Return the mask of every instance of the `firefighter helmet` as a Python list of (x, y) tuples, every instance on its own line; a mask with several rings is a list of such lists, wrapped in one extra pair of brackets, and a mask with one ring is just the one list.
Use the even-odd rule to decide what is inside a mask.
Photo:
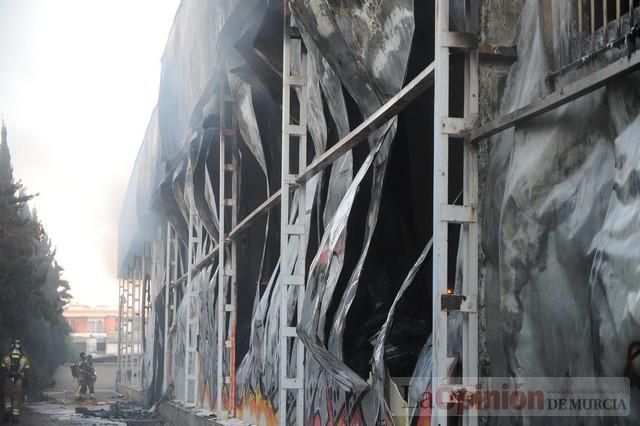
[(14, 338), (10, 346), (12, 351), (15, 350), (22, 351), (22, 343), (20, 339), (16, 338)]

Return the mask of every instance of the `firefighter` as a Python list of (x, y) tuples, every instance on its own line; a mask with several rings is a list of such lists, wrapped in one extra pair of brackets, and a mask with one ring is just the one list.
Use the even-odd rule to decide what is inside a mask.
[(73, 371), (75, 372), (75, 376), (78, 382), (78, 386), (76, 392), (76, 399), (79, 400), (83, 399), (83, 396), (86, 395), (87, 388), (86, 375), (87, 364), (86, 363), (86, 356), (84, 352), (81, 352), (79, 359), (75, 362)]
[(11, 420), (15, 423), (19, 423), (20, 408), (23, 398), (23, 392), (26, 388), (28, 384), (28, 374), (30, 370), (30, 365), (27, 357), (24, 352), (21, 341), (15, 338), (11, 344), (9, 353), (3, 358), (2, 365), (3, 372), (5, 373), (5, 381), (4, 390), (5, 394), (4, 407), (4, 422)]
[(95, 402), (95, 393), (94, 386), (97, 379), (97, 374), (96, 376), (95, 370), (92, 359), (92, 355), (86, 355), (86, 368), (85, 372), (86, 376), (85, 378), (87, 387), (88, 387), (90, 394), (90, 399)]

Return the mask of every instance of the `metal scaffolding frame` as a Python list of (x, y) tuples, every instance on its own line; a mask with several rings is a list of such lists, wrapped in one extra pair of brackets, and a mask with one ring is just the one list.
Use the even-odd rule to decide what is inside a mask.
[[(177, 304), (177, 287), (189, 281), (191, 275), (203, 269), (216, 260), (227, 265), (224, 271), (218, 270), (218, 283), (224, 277), (228, 280), (226, 296), (233, 296), (233, 302), (217, 305), (218, 319), (221, 312), (233, 316), (224, 323), (216, 320), (219, 328), (218, 335), (226, 338), (221, 346), (218, 341), (218, 368), (217, 372), (218, 394), (216, 409), (223, 418), (234, 414), (235, 398), (229, 397), (230, 409), (226, 412), (222, 400), (225, 387), (229, 385), (230, 395), (235, 395), (234, 374), (226, 376), (221, 366), (225, 349), (235, 348), (228, 353), (235, 358), (236, 272), (235, 260), (224, 261), (225, 257), (236, 259), (236, 241), (249, 226), (281, 202), (281, 254), (287, 253), (292, 246), (292, 258), (290, 263), (281, 256), (280, 285), (290, 290), (282, 295), (281, 306), (285, 313), (290, 295), (297, 298), (296, 318), (285, 321), (281, 310), (280, 339), (281, 384), (280, 401), (282, 407), (283, 402), (297, 392), (295, 410), (298, 425), (303, 423), (304, 347), (299, 339), (294, 325), (301, 314), (305, 280), (306, 234), (309, 220), (306, 210), (305, 183), (328, 167), (341, 156), (362, 142), (433, 85), (436, 63), (431, 64), (372, 115), (310, 164), (306, 164), (307, 133), (306, 122), (307, 97), (306, 78), (306, 52), (298, 31), (287, 26), (285, 30), (285, 43), (284, 58), (289, 74), (283, 81), (283, 134), (282, 187), (242, 220), (237, 219), (237, 165), (236, 126), (234, 115), (232, 129), (222, 124), (220, 134), (220, 179), (219, 226), (221, 230), (231, 228), (225, 233), (221, 232), (219, 243), (198, 260), (189, 263), (187, 272), (180, 268), (180, 243), (171, 223), (167, 225), (165, 334), (165, 378), (163, 386), (166, 390), (172, 380), (172, 336), (174, 336)], [(234, 100), (225, 94), (221, 100), (221, 123), (225, 122), (223, 103), (228, 107)], [(298, 100), (299, 117), (292, 117), (291, 100), (294, 93)], [(232, 195), (227, 195), (231, 189), (224, 183), (230, 173), (232, 184)], [(223, 207), (231, 208), (231, 220), (227, 222)], [(230, 145), (235, 147), (231, 154), (232, 162), (228, 161), (229, 149), (223, 148)], [(297, 152), (297, 161), (289, 156), (290, 151)], [(281, 424), (286, 424), (286, 415), (280, 417)], [(294, 362), (286, 366), (290, 353)], [(298, 55), (299, 61), (291, 61), (292, 55)], [(235, 361), (230, 366), (235, 371)], [(284, 372), (295, 374), (292, 378)], [(227, 250), (219, 250), (223, 246), (227, 246)], [(226, 300), (218, 295), (218, 301)], [(292, 151), (292, 143), (297, 145)]]
[[(281, 426), (286, 426), (290, 411), (288, 402), (295, 400), (295, 416), (297, 424), (302, 424), (304, 416), (304, 346), (298, 336), (296, 328), (302, 315), (306, 277), (306, 237), (308, 230), (308, 213), (306, 209), (306, 183), (298, 184), (297, 179), (298, 175), (307, 165), (307, 114), (308, 92), (306, 73), (307, 55), (303, 41), (289, 14), (285, 20), (283, 55), (282, 138), (281, 181), (281, 221), (280, 272), (278, 280), (280, 301), (279, 322), (279, 403), (280, 411), (279, 422)], [(292, 297), (296, 299), (293, 319), (289, 317), (289, 300)], [(298, 117), (294, 117), (292, 102), (295, 93), (298, 101)], [(298, 158), (291, 158), (296, 152)]]
[[(237, 310), (237, 244), (235, 239), (230, 239), (228, 232), (237, 225), (238, 211), (238, 164), (237, 125), (234, 110), (234, 101), (228, 92), (226, 85), (221, 84), (219, 94), (220, 99), (219, 116), (219, 206), (218, 210), (219, 220), (219, 235), (217, 251), (219, 261), (218, 274), (217, 322), (217, 391), (216, 410), (220, 418), (235, 416), (236, 328)], [(225, 359), (229, 365), (225, 369)], [(225, 393), (227, 402), (225, 407)]]
[(144, 314), (143, 300), (144, 278), (142, 257), (136, 256), (133, 261), (133, 265), (128, 268), (127, 277), (119, 281), (119, 297), (118, 360), (117, 385), (141, 389), (143, 384), (142, 356), (143, 352), (143, 335), (142, 331)]
[[(432, 373), (433, 425), (447, 426), (447, 411), (436, 404), (437, 387), (443, 384), (459, 386), (461, 390), (474, 388), (478, 375), (478, 159), (477, 142), (581, 97), (640, 68), (640, 52), (634, 52), (517, 110), (482, 125), (478, 126), (479, 47), (470, 0), (465, 0), (465, 32), (450, 32), (449, 0), (436, 0), (435, 60), (399, 92), (336, 144), (307, 165), (307, 121), (306, 53), (299, 32), (287, 22), (284, 29), (281, 188), (243, 219), (238, 222), (238, 143), (233, 101), (225, 84), (220, 89), (220, 147), (219, 226), (218, 245), (207, 235), (190, 198), (189, 241), (181, 242), (171, 224), (167, 223), (164, 277), (165, 307), (165, 325), (164, 391), (176, 379), (172, 370), (179, 288), (185, 283), (188, 300), (187, 364), (194, 367), (185, 369), (185, 402), (199, 404), (197, 293), (193, 276), (218, 259), (217, 332), (216, 410), (221, 418), (235, 416), (235, 339), (237, 300), (236, 240), (250, 225), (280, 203), (281, 207), (280, 320), (280, 425), (287, 425), (287, 417), (295, 410), (296, 423), (303, 424), (304, 350), (295, 328), (301, 313), (306, 273), (306, 236), (308, 229), (305, 183), (373, 133), (434, 84), (433, 289), (433, 368)], [(135, 387), (142, 386), (142, 342), (144, 283), (144, 268), (141, 257), (136, 257), (126, 276), (119, 284), (120, 315), (118, 357), (118, 384)], [(464, 117), (449, 117), (450, 55), (453, 50), (464, 54)], [(448, 234), (450, 226), (461, 226), (462, 286), (458, 293), (448, 287)], [(451, 383), (451, 369), (456, 361), (447, 354), (450, 312), (462, 314), (462, 383)], [(463, 143), (463, 190), (461, 204), (449, 199), (448, 177), (450, 169), (449, 148), (451, 143)], [(297, 307), (294, 318), (287, 317), (291, 298), (296, 298)], [(477, 425), (477, 416), (465, 416), (464, 425)], [(296, 97), (299, 117), (292, 116), (292, 100)], [(618, 30), (620, 26), (620, 7), (617, 1), (616, 13)], [(183, 259), (186, 245), (187, 260)]]
[[(186, 295), (193, 291), (192, 276), (216, 260), (227, 267), (218, 269), (219, 286), (217, 317), (228, 316), (224, 321), (218, 321), (218, 355), (216, 411), (224, 418), (235, 414), (234, 405), (236, 286), (236, 239), (257, 219), (281, 203), (281, 270), (279, 283), (285, 291), (281, 291), (280, 358), (281, 378), (280, 407), (287, 407), (287, 400), (291, 401), (296, 392), (296, 406), (289, 409), (295, 410), (298, 425), (303, 423), (304, 347), (299, 339), (294, 325), (300, 316), (304, 297), (306, 242), (304, 237), (307, 231), (309, 214), (306, 210), (305, 183), (328, 167), (341, 156), (362, 142), (433, 85), (436, 63), (432, 63), (378, 110), (337, 143), (310, 164), (306, 164), (307, 132), (306, 123), (307, 93), (305, 73), (306, 69), (306, 53), (301, 37), (295, 27), (286, 27), (285, 31), (284, 68), (287, 72), (283, 81), (282, 187), (240, 222), (237, 217), (238, 176), (235, 116), (231, 115), (234, 124), (229, 127), (225, 113), (234, 100), (221, 90), (220, 127), (220, 179), (219, 222), (220, 232), (218, 246), (204, 245), (211, 249), (204, 255), (202, 240), (190, 233), (195, 229), (199, 230), (196, 234), (203, 238), (205, 233), (191, 201), (186, 265), (182, 265), (181, 243), (172, 225), (167, 223), (166, 239), (165, 296), (165, 356), (163, 389), (167, 389), (174, 379), (172, 368), (174, 357), (173, 352), (178, 301), (178, 286), (186, 284)], [(286, 318), (290, 295), (297, 298), (295, 318)], [(291, 100), (294, 93), (298, 98), (299, 117), (292, 117)], [(230, 360), (231, 371), (226, 375), (223, 365), (226, 349)], [(185, 385), (185, 403), (197, 403), (199, 398), (190, 396)], [(197, 332), (195, 344), (189, 340), (188, 351), (197, 355)], [(228, 388), (228, 412), (224, 408), (223, 399)], [(198, 375), (192, 372), (185, 380), (196, 380)], [(231, 209), (231, 220), (226, 219), (226, 209)], [(280, 424), (286, 424), (287, 416), (280, 416)], [(290, 152), (297, 153), (297, 162), (289, 156)], [(285, 258), (291, 247), (292, 259)], [(231, 186), (225, 183), (231, 174)], [(293, 361), (287, 365), (290, 354)]]
[(178, 252), (178, 243), (175, 231), (171, 224), (167, 222), (166, 237), (166, 261), (164, 270), (165, 272), (165, 308), (164, 343), (164, 360), (163, 377), (164, 377), (162, 389), (165, 393), (170, 385), (169, 381), (173, 374), (171, 368), (173, 359), (172, 352), (173, 343), (171, 330), (174, 324), (176, 308), (176, 293), (173, 284), (177, 279), (178, 263), (177, 264)]
[[(433, 228), (433, 270), (432, 288), (433, 318), (432, 421), (433, 425), (444, 426), (448, 424), (447, 408), (439, 405), (439, 386), (452, 384), (450, 376), (455, 359), (450, 358), (448, 352), (449, 312), (458, 311), (462, 316), (462, 346), (460, 355), (462, 364), (462, 387), (475, 389), (478, 373), (478, 229), (477, 219), (478, 199), (478, 152), (466, 136), (471, 130), (478, 116), (478, 60), (477, 35), (470, 33), (474, 26), (471, 20), (471, 0), (465, 0), (465, 33), (450, 32), (450, 0), (436, 0), (435, 50), (434, 133)], [(462, 50), (465, 57), (464, 94), (464, 117), (450, 117), (450, 52), (453, 48)], [(461, 206), (449, 199), (449, 149), (452, 138), (463, 139), (463, 195)], [(456, 295), (449, 286), (448, 267), (449, 228), (452, 224), (461, 226), (462, 258), (462, 287)], [(477, 425), (478, 416), (464, 416), (463, 423), (470, 426)]]
[(189, 197), (189, 231), (187, 251), (188, 262), (187, 265), (187, 279), (185, 296), (187, 300), (187, 319), (186, 324), (187, 328), (185, 336), (185, 373), (184, 400), (187, 405), (197, 405), (199, 398), (199, 363), (197, 358), (198, 346), (199, 322), (199, 295), (198, 280), (194, 281), (193, 278), (194, 273), (193, 267), (198, 261), (201, 256), (203, 240), (204, 228), (199, 216), (196, 208), (193, 194), (191, 193)]

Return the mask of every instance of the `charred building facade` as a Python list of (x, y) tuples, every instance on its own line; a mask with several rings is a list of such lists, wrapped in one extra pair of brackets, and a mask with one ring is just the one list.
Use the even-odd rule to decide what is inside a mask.
[[(162, 58), (161, 89), (130, 180), (121, 216), (119, 243), (120, 310), (118, 387), (143, 393), (149, 403), (168, 398), (178, 405), (256, 424), (510, 424), (513, 418), (456, 417), (435, 402), (438, 387), (445, 382), (470, 390), (484, 377), (610, 377), (628, 375), (628, 350), (640, 337), (640, 226), (639, 164), (640, 106), (640, 56), (635, 50), (640, 12), (635, 1), (478, 0), (182, 0)], [(639, 390), (631, 387), (631, 413), (617, 424), (637, 424)], [(532, 418), (526, 424), (549, 424), (549, 418)], [(569, 416), (552, 424), (576, 424)]]

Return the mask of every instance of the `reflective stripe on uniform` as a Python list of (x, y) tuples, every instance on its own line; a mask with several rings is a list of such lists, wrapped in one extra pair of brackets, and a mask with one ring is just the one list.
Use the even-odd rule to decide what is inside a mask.
[(23, 355), (21, 358), (21, 368), (24, 370), (30, 369), (30, 365), (29, 361), (27, 357)]

